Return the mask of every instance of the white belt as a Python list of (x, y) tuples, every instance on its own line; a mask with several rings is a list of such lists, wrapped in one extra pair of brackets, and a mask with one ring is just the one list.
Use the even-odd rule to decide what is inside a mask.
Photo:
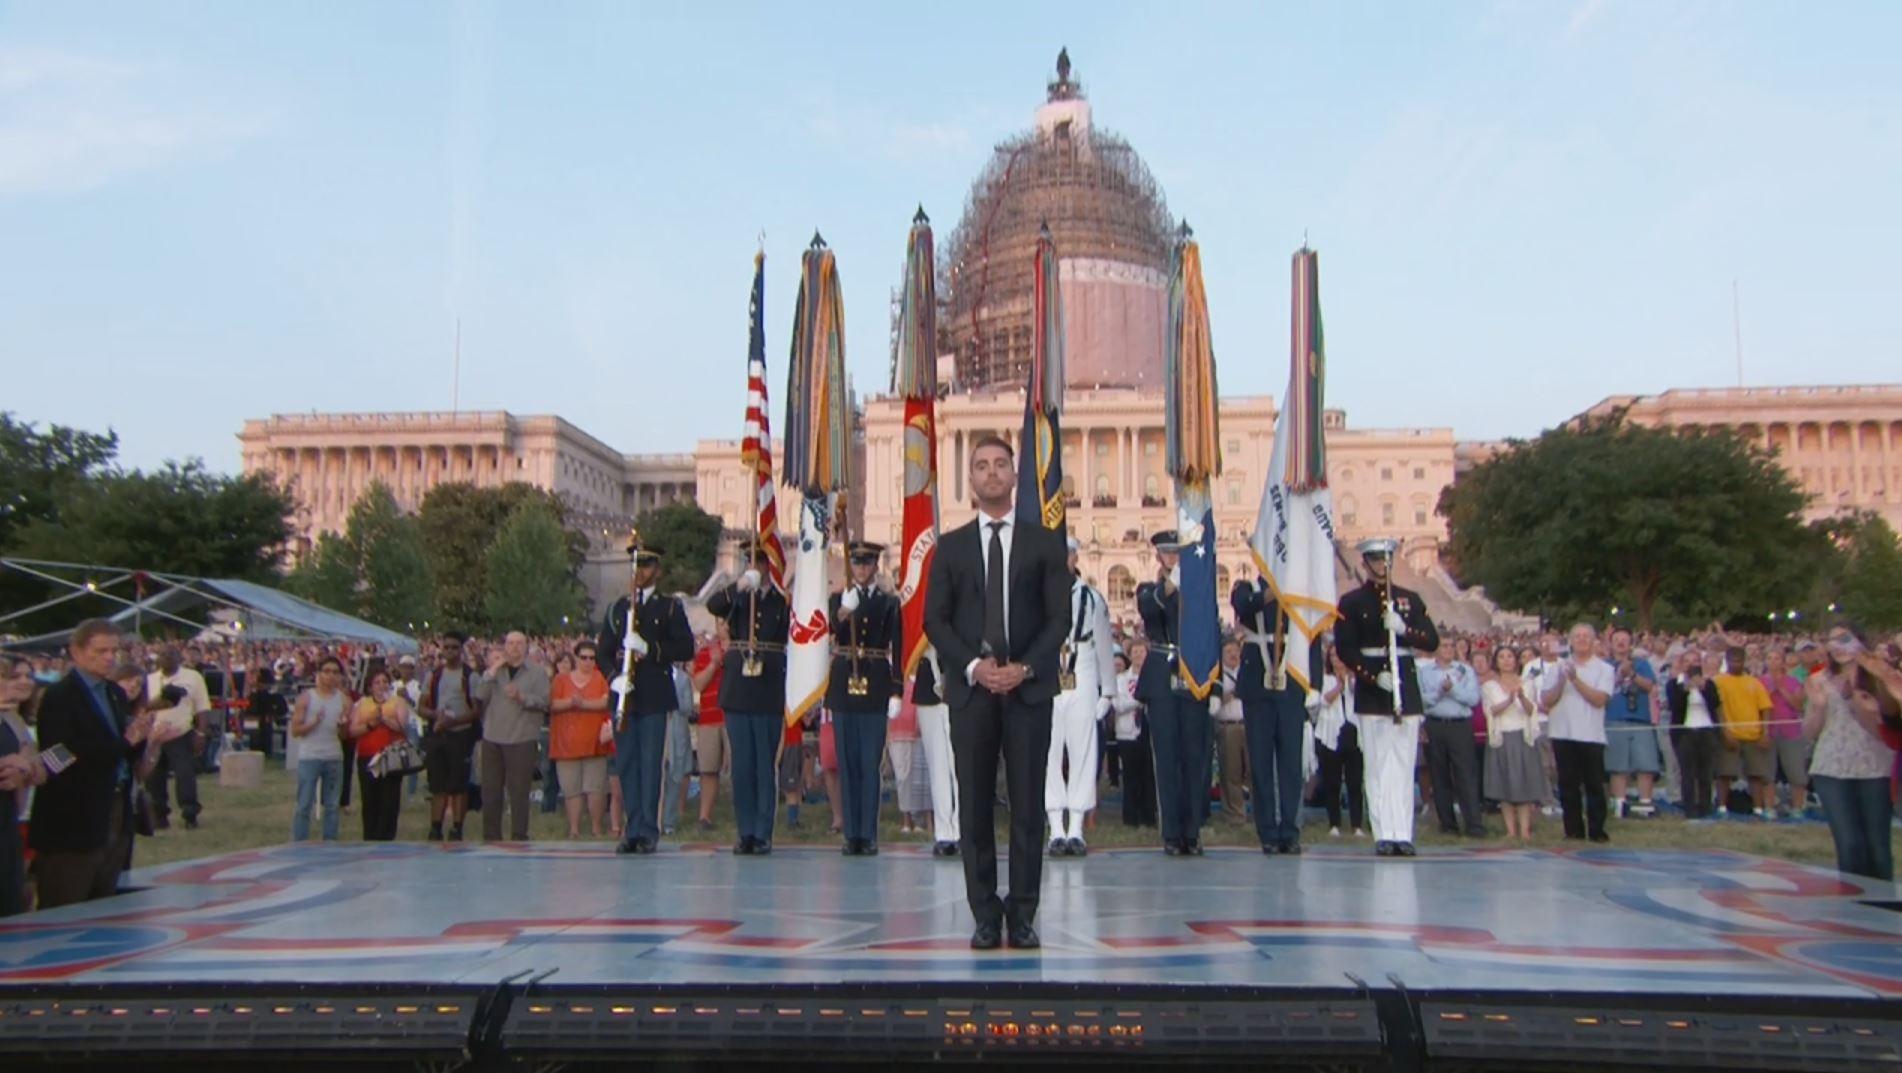
[(1376, 648), (1364, 648), (1360, 650), (1360, 654), (1364, 656), (1375, 657), (1386, 657), (1389, 653), (1389, 649), (1385, 647), (1380, 647)]

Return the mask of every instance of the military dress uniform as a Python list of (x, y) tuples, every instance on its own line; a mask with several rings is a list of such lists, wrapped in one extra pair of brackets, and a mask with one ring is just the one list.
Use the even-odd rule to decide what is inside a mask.
[[(1342, 597), (1334, 637), (1339, 656), (1353, 674), (1355, 711), (1361, 715), (1360, 742), (1364, 756), (1365, 793), (1378, 854), (1385, 856), (1412, 856), (1416, 759), (1424, 709), (1412, 652), (1438, 649), (1438, 634), (1418, 593), (1371, 578)], [(1389, 626), (1385, 614), (1390, 589), (1393, 611), (1398, 617), (1400, 703), (1397, 710), (1390, 682)], [(1393, 541), (1366, 541), (1360, 546), (1365, 558), (1385, 555), (1391, 560)]]
[[(617, 853), (653, 853), (659, 838), (658, 814), (661, 792), (661, 770), (668, 714), (679, 706), (673, 671), (675, 664), (693, 659), (694, 643), (684, 606), (677, 596), (662, 593), (651, 585), (616, 600), (606, 614), (597, 644), (597, 662), (604, 675), (619, 685), (629, 614), (634, 611), (635, 657), (625, 695), (618, 691), (614, 698), (616, 759), (626, 813), (625, 836)], [(637, 565), (659, 564), (659, 548), (629, 549), (637, 558)]]
[(777, 804), (777, 752), (784, 728), (786, 661), (791, 609), (785, 594), (772, 584), (764, 584), (757, 566), (735, 583), (715, 593), (707, 600), (707, 611), (726, 622), (730, 642), (724, 658), (719, 698), (732, 750), (732, 792), (738, 838), (733, 850), (738, 855), (766, 854), (771, 851)]
[[(1237, 581), (1230, 596), (1237, 623), (1246, 631), (1236, 678), (1236, 694), (1242, 703), (1245, 737), (1250, 769), (1254, 824), (1264, 853), (1299, 853), (1303, 744), (1309, 723), (1306, 704), (1310, 695), (1292, 675), (1280, 674), (1282, 647), (1292, 639), (1298, 642), (1265, 578)], [(1322, 670), (1320, 646), (1316, 643), (1307, 654), (1305, 673), (1318, 701)]]
[[(1200, 831), (1208, 816), (1208, 793), (1212, 772), (1213, 729), (1209, 701), (1196, 699), (1181, 680), (1179, 668), (1180, 610), (1179, 589), (1172, 583), (1166, 589), (1159, 582), (1145, 582), (1136, 588), (1137, 609), (1143, 623), (1148, 650), (1137, 684), (1137, 699), (1145, 705), (1155, 767), (1159, 819), (1165, 851), (1171, 855), (1201, 855)], [(1162, 550), (1172, 550), (1178, 538), (1173, 530), (1154, 533), (1150, 542)]]
[(1083, 817), (1097, 806), (1098, 721), (1108, 711), (1115, 689), (1113, 646), (1107, 603), (1101, 595), (1078, 575), (1071, 589), (1071, 629), (1061, 654), (1060, 689), (1053, 703), (1052, 731), (1045, 783), (1045, 803), (1051, 835), (1049, 857), (1081, 857), (1087, 852), (1083, 837)]
[[(832, 662), (825, 703), (832, 716), (839, 765), (842, 832), (846, 856), (877, 854), (880, 772), (888, 720), (895, 715), (898, 702), (894, 654), (900, 631), (900, 611), (896, 596), (871, 585), (851, 584), (831, 598)], [(855, 562), (876, 561), (884, 547), (861, 542), (852, 544), (851, 557)]]
[[(935, 649), (927, 648), (913, 675), (912, 698), (917, 720), (921, 747), (924, 751), (929, 777), (933, 814), (933, 856), (940, 859), (959, 859), (959, 817), (954, 755), (951, 741), (949, 708), (939, 689), (939, 667)], [(908, 639), (902, 639), (896, 648), (901, 659), (909, 647)]]

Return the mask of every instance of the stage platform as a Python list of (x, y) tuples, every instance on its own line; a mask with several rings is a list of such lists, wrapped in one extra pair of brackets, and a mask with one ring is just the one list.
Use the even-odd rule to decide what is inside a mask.
[(1896, 887), (1848, 880), (1829, 871), (1723, 852), (1452, 850), (1381, 860), (1359, 845), (1317, 847), (1296, 858), (1225, 849), (1178, 860), (1152, 850), (1116, 850), (1046, 863), (1038, 951), (971, 952), (961, 869), (916, 847), (887, 846), (878, 858), (844, 858), (833, 848), (783, 846), (768, 858), (735, 858), (722, 846), (669, 846), (653, 857), (615, 857), (604, 844), (283, 846), (140, 871), (123, 897), (0, 922), (0, 1055), (108, 1054), (113, 1040), (186, 1056), (234, 1047), (275, 1054), (349, 1037), (383, 1041), (380, 1060), (394, 1055), (585, 1060), (640, 1051), (737, 1061), (775, 1047), (837, 1047), (827, 1058), (1109, 1056), (1231, 1059), (1270, 1051), (1293, 1064), (1402, 1069), (1452, 1062), (1508, 1068), (1625, 1068), (1645, 1054), (1680, 1070), (1710, 1059), (1731, 1068), (1902, 1068), (1902, 923)]

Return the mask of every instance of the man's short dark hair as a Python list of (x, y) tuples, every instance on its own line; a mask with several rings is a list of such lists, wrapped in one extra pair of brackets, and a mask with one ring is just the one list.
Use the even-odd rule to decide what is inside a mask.
[(1008, 442), (998, 435), (987, 433), (977, 438), (972, 444), (971, 453), (972, 458), (981, 449), (994, 446), (1003, 450), (1009, 458), (1014, 459), (1014, 451)]
[(74, 629), (69, 640), (69, 647), (75, 651), (88, 647), (93, 639), (102, 636), (111, 636), (115, 638), (122, 636), (120, 628), (109, 620), (101, 618), (89, 618), (79, 623)]
[(1628, 637), (1632, 636), (1632, 630), (1624, 626), (1615, 626), (1609, 632), (1607, 636), (1613, 638), (1622, 633)]
[(441, 635), (441, 641), (452, 641), (459, 644), (463, 644), (467, 642), (467, 636), (464, 632), (457, 630), (448, 630)]

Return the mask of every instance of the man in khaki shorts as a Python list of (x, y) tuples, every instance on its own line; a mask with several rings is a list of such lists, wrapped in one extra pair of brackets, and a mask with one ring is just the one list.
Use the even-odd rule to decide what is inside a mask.
[(1761, 681), (1746, 671), (1746, 650), (1740, 646), (1729, 646), (1725, 656), (1725, 671), (1714, 678), (1720, 702), (1720, 717), (1724, 740), (1716, 765), (1716, 775), (1721, 787), (1741, 775), (1748, 780), (1755, 815), (1760, 819), (1774, 819), (1773, 804), (1776, 752), (1766, 732), (1766, 722), (1773, 707), (1772, 701)]

